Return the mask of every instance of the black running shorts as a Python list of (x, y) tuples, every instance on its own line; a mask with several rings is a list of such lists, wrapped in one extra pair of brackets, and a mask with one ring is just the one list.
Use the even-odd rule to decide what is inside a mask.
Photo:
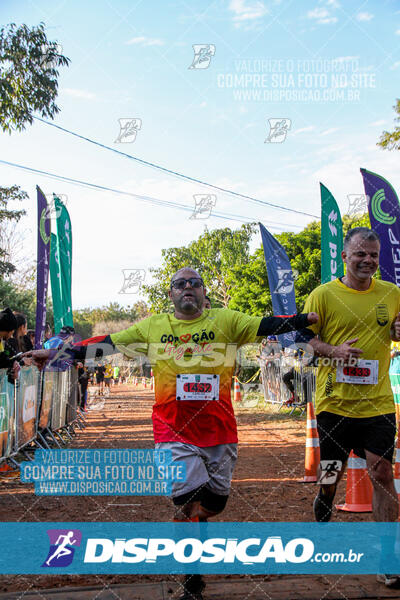
[(317, 425), (320, 442), (321, 460), (339, 459), (344, 463), (352, 449), (358, 457), (365, 458), (365, 450), (385, 458), (391, 462), (393, 457), (396, 428), (396, 419), (394, 413), (371, 417), (363, 418), (346, 417), (325, 411), (317, 414)]

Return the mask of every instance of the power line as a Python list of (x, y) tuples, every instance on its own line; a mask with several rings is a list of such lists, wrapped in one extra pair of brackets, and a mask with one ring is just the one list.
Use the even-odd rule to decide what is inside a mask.
[[(126, 196), (132, 197), (140, 201), (169, 208), (176, 208), (193, 214), (193, 207), (170, 201), (163, 200), (149, 196), (140, 195), (130, 192), (79, 180), (41, 170), (36, 169), (7, 161), (0, 160), (0, 164), (2, 164), (47, 177), (98, 191), (106, 191)], [(212, 216), (228, 220), (233, 220), (245, 223), (249, 223), (254, 222), (254, 219), (240, 215), (222, 212), (216, 212), (212, 211)], [(287, 226), (287, 224), (276, 222), (266, 222), (271, 229), (281, 229), (275, 225)], [(293, 225), (297, 228), (301, 226)]]
[(37, 120), (45, 124), (83, 140), (102, 148), (129, 159), (136, 161), (141, 164), (155, 169), (188, 181), (194, 182), (225, 193), (259, 204), (281, 210), (319, 219), (319, 216), (311, 214), (268, 202), (224, 188), (203, 181), (183, 174), (132, 155), (120, 151), (72, 131), (38, 117), (33, 117)]

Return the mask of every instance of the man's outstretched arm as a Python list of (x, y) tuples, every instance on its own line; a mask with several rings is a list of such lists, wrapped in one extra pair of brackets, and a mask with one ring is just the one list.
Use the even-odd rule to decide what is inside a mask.
[(71, 361), (78, 360), (84, 361), (87, 357), (98, 360), (108, 355), (119, 352), (113, 343), (110, 335), (103, 335), (94, 337), (75, 343), (67, 343), (57, 349), (50, 349), (32, 350), (23, 356), (32, 357), (34, 363), (41, 371), (47, 362), (52, 362), (61, 359), (66, 360), (70, 359)]
[(287, 316), (278, 316), (264, 317), (261, 321), (257, 334), (259, 336), (271, 335), (273, 334), (277, 335), (289, 332), (295, 330), (303, 329), (312, 324), (318, 322), (318, 314), (314, 312), (306, 313)]

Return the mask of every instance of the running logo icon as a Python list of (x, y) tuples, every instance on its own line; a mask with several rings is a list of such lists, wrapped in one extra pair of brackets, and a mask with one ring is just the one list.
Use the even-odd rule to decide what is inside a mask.
[(114, 143), (132, 143), (136, 140), (137, 132), (141, 129), (142, 125), (142, 120), (138, 118), (119, 118), (120, 131), (118, 136)]
[(49, 535), (50, 546), (48, 554), (44, 562), (41, 566), (45, 568), (56, 568), (69, 566), (72, 562), (74, 557), (75, 548), (80, 546), (82, 538), (82, 534), (80, 530), (56, 529), (47, 530), (48, 537)]
[(349, 194), (347, 197), (349, 202), (348, 207), (347, 214), (351, 217), (357, 216), (367, 212), (368, 208), (368, 199), (366, 195), (362, 194)]
[(288, 132), (291, 128), (291, 120), (287, 118), (272, 118), (268, 120), (270, 129), (269, 134), (263, 143), (282, 143), (285, 141)]
[(189, 67), (189, 69), (207, 69), (209, 66), (212, 58), (215, 54), (216, 49), (215, 45), (211, 44), (193, 44), (194, 57), (192, 63)]
[(119, 294), (135, 294), (139, 292), (144, 281), (146, 272), (144, 269), (122, 269), (124, 279), (121, 290), (120, 289)]
[(213, 194), (195, 194), (193, 196), (195, 203), (194, 211), (188, 219), (207, 219), (211, 214), (212, 210), (216, 205), (217, 197)]

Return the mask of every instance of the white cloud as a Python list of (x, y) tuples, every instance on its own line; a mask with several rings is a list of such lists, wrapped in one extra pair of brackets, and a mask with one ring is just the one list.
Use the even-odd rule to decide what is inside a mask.
[(229, 10), (234, 13), (233, 21), (238, 25), (242, 22), (247, 21), (253, 21), (261, 18), (268, 14), (268, 10), (264, 4), (264, 3), (259, 0), (254, 1), (246, 3), (246, 0), (231, 0), (229, 6)]
[(394, 70), (400, 67), (400, 61), (395, 62), (392, 66), (391, 64), (390, 70)]
[(330, 128), (324, 131), (320, 134), (322, 136), (329, 135), (339, 130), (337, 129), (339, 128)]
[(297, 135), (302, 133), (306, 133), (314, 130), (316, 128), (313, 126), (307, 126), (309, 127), (300, 128), (296, 130), (291, 134), (293, 135)]
[(384, 120), (378, 120), (369, 124), (371, 126), (382, 126), (387, 122)]
[(92, 93), (87, 91), (78, 89), (70, 88), (63, 88), (63, 92), (68, 95), (72, 97), (86, 99), (90, 100), (95, 98), (95, 94)]
[(140, 36), (131, 39), (126, 42), (126, 45), (140, 45), (144, 47), (155, 46), (162, 46), (164, 45), (164, 41), (160, 39), (154, 38), (149, 38), (144, 36)]
[(397, 31), (396, 29), (396, 33), (395, 31), (396, 35), (400, 35), (400, 27)]
[(320, 7), (316, 7), (314, 10), (308, 11), (307, 16), (310, 19), (315, 19), (318, 24), (330, 24), (335, 23), (339, 20), (330, 14), (330, 12), (325, 8)]
[(370, 13), (366, 12), (359, 12), (356, 17), (358, 21), (363, 22), (367, 22), (373, 19), (374, 17), (374, 15)]

